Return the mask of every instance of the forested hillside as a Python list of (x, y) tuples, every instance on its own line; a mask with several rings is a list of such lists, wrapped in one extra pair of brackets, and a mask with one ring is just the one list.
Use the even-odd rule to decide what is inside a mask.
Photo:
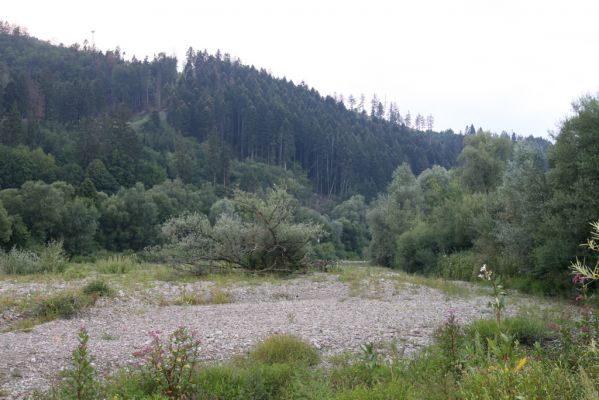
[[(597, 99), (590, 97), (576, 102), (575, 115), (564, 122), (553, 146), (543, 139), (494, 134), (469, 127), (463, 135), (432, 131), (432, 118), (419, 117), (413, 129), (409, 113), (402, 116), (393, 102), (387, 110), (375, 97), (367, 113), (365, 102), (324, 97), (306, 85), (280, 79), (225, 55), (189, 50), (179, 72), (176, 59), (160, 54), (151, 59), (126, 61), (119, 50), (102, 52), (91, 46), (56, 46), (25, 35), (20, 28), (2, 23), (0, 35), (0, 241), (3, 249), (38, 248), (57, 239), (71, 255), (93, 254), (99, 251), (137, 251), (166, 242), (160, 228), (174, 217), (196, 212), (205, 232), (226, 225), (246, 229), (254, 223), (234, 201), (247, 195), (235, 190), (262, 194), (276, 186), (291, 195), (291, 199), (278, 192), (292, 212), (283, 211), (286, 223), (320, 227), (320, 238), (312, 238), (317, 258), (371, 257), (377, 263), (410, 271), (438, 274), (453, 278), (474, 279), (481, 264), (488, 263), (514, 283), (530, 290), (532, 280), (540, 291), (553, 292), (564, 286), (568, 264), (576, 256), (589, 255), (579, 244), (588, 236), (589, 223), (599, 218), (594, 189), (597, 185)], [(191, 219), (180, 219), (184, 231)]]
[[(130, 188), (137, 180), (150, 185), (167, 177), (180, 177), (186, 183), (205, 181), (227, 185), (230, 179), (230, 160), (250, 160), (289, 169), (300, 168), (305, 171), (315, 191), (328, 195), (362, 194), (369, 198), (384, 188), (396, 166), (407, 161), (415, 172), (419, 172), (433, 165), (453, 166), (462, 147), (462, 136), (449, 132), (417, 131), (396, 118), (386, 119), (383, 104), (373, 104), (369, 114), (363, 109), (349, 110), (340, 102), (330, 97), (324, 98), (316, 90), (282, 79), (277, 79), (262, 70), (246, 66), (226, 55), (189, 51), (181, 74), (177, 72), (177, 60), (162, 53), (151, 59), (125, 61), (119, 50), (101, 52), (87, 45), (66, 47), (52, 45), (25, 35), (17, 28), (5, 24), (0, 34), (1, 118), (3, 122), (2, 144), (13, 147), (23, 144), (32, 149), (40, 148), (55, 157), (58, 175), (76, 185), (78, 177), (65, 176), (77, 169), (86, 170), (94, 159), (102, 161), (118, 184)], [(165, 112), (167, 124), (160, 125), (158, 117), (139, 129), (137, 136), (127, 130), (127, 122), (152, 112)], [(190, 165), (169, 168), (168, 157), (177, 161), (186, 160)], [(3, 179), (2, 188), (19, 186), (23, 179), (13, 181)], [(27, 178), (49, 180), (33, 172)], [(204, 151), (197, 147), (204, 142)]]

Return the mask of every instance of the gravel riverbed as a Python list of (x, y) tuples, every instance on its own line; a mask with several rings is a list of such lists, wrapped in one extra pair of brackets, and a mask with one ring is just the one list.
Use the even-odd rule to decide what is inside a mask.
[[(472, 296), (452, 297), (432, 288), (380, 278), (357, 290), (349, 284), (341, 282), (335, 275), (321, 274), (272, 283), (254, 285), (238, 284), (223, 288), (232, 303), (188, 306), (171, 305), (174, 298), (185, 292), (209, 292), (215, 284), (211, 282), (184, 284), (156, 282), (154, 286), (119, 292), (115, 298), (99, 301), (93, 308), (70, 320), (57, 320), (40, 325), (27, 332), (7, 332), (0, 335), (0, 398), (25, 398), (33, 389), (46, 390), (57, 380), (61, 370), (68, 367), (71, 353), (77, 342), (77, 330), (84, 325), (90, 336), (89, 348), (101, 373), (108, 373), (133, 361), (132, 353), (147, 343), (149, 331), (157, 330), (167, 334), (184, 324), (194, 330), (201, 341), (201, 357), (208, 361), (225, 360), (248, 351), (255, 343), (275, 333), (289, 333), (299, 335), (313, 344), (326, 356), (348, 350), (357, 350), (363, 343), (395, 340), (408, 357), (430, 342), (433, 333), (446, 317), (449, 309), (454, 309), (461, 323), (488, 315), (487, 299), (474, 290)], [(0, 282), (0, 291), (9, 286), (14, 290), (26, 292), (25, 284)]]

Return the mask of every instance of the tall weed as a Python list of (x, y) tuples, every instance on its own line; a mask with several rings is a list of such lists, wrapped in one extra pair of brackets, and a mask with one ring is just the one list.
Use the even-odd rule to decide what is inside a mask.
[(95, 268), (98, 272), (106, 274), (126, 274), (131, 271), (137, 268), (139, 264), (137, 259), (135, 255), (114, 255), (107, 258), (99, 260), (95, 263)]
[(62, 241), (51, 241), (44, 246), (38, 253), (25, 249), (13, 248), (7, 252), (0, 252), (0, 271), (6, 274), (16, 274), (21, 275), (25, 274), (48, 273), (59, 273), (63, 272), (67, 264), (68, 259), (63, 247)]
[(0, 253), (0, 270), (6, 274), (32, 274), (41, 272), (41, 265), (39, 256), (35, 253), (29, 250), (15, 248), (14, 247), (9, 251)]
[(68, 261), (66, 252), (64, 250), (62, 241), (50, 241), (44, 246), (40, 252), (39, 257), (40, 262), (41, 266), (43, 272), (54, 273), (60, 273), (64, 271), (66, 267)]

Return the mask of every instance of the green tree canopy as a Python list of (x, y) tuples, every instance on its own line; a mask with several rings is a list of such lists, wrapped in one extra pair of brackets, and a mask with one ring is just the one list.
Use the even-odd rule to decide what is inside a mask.
[(235, 214), (221, 214), (213, 226), (206, 215), (195, 213), (169, 220), (163, 227), (163, 233), (169, 242), (169, 247), (177, 253), (179, 261), (196, 264), (201, 266), (206, 263), (223, 262), (252, 271), (269, 272), (294, 272), (306, 267), (312, 253), (311, 243), (317, 239), (323, 229), (319, 226), (309, 223), (295, 223), (294, 218), (297, 207), (296, 201), (283, 189), (274, 189), (268, 191), (264, 198), (237, 190), (232, 201), (235, 208)]

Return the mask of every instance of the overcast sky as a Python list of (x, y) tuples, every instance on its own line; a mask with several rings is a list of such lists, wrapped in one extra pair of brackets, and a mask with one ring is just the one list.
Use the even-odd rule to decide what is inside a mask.
[(571, 101), (585, 94), (597, 94), (599, 87), (599, 1), (595, 0), (422, 0), (400, 1), (307, 0), (289, 1), (278, 0), (114, 1), (49, 1), (9, 0), (2, 5), (0, 18), (26, 27), (32, 36), (66, 45), (91, 39), (91, 31), (95, 30), (95, 46), (103, 50), (120, 46), (128, 58), (134, 54), (139, 58), (161, 52), (177, 55), (181, 62), (188, 47), (213, 53), (218, 49), (251, 64), (298, 83), (303, 80), (322, 94), (365, 95), (369, 98), (375, 93), (384, 100), (397, 102), (401, 113), (434, 115), (436, 130), (451, 128), (458, 131), (470, 123), (495, 132), (507, 131), (525, 135), (547, 136), (570, 110)]

